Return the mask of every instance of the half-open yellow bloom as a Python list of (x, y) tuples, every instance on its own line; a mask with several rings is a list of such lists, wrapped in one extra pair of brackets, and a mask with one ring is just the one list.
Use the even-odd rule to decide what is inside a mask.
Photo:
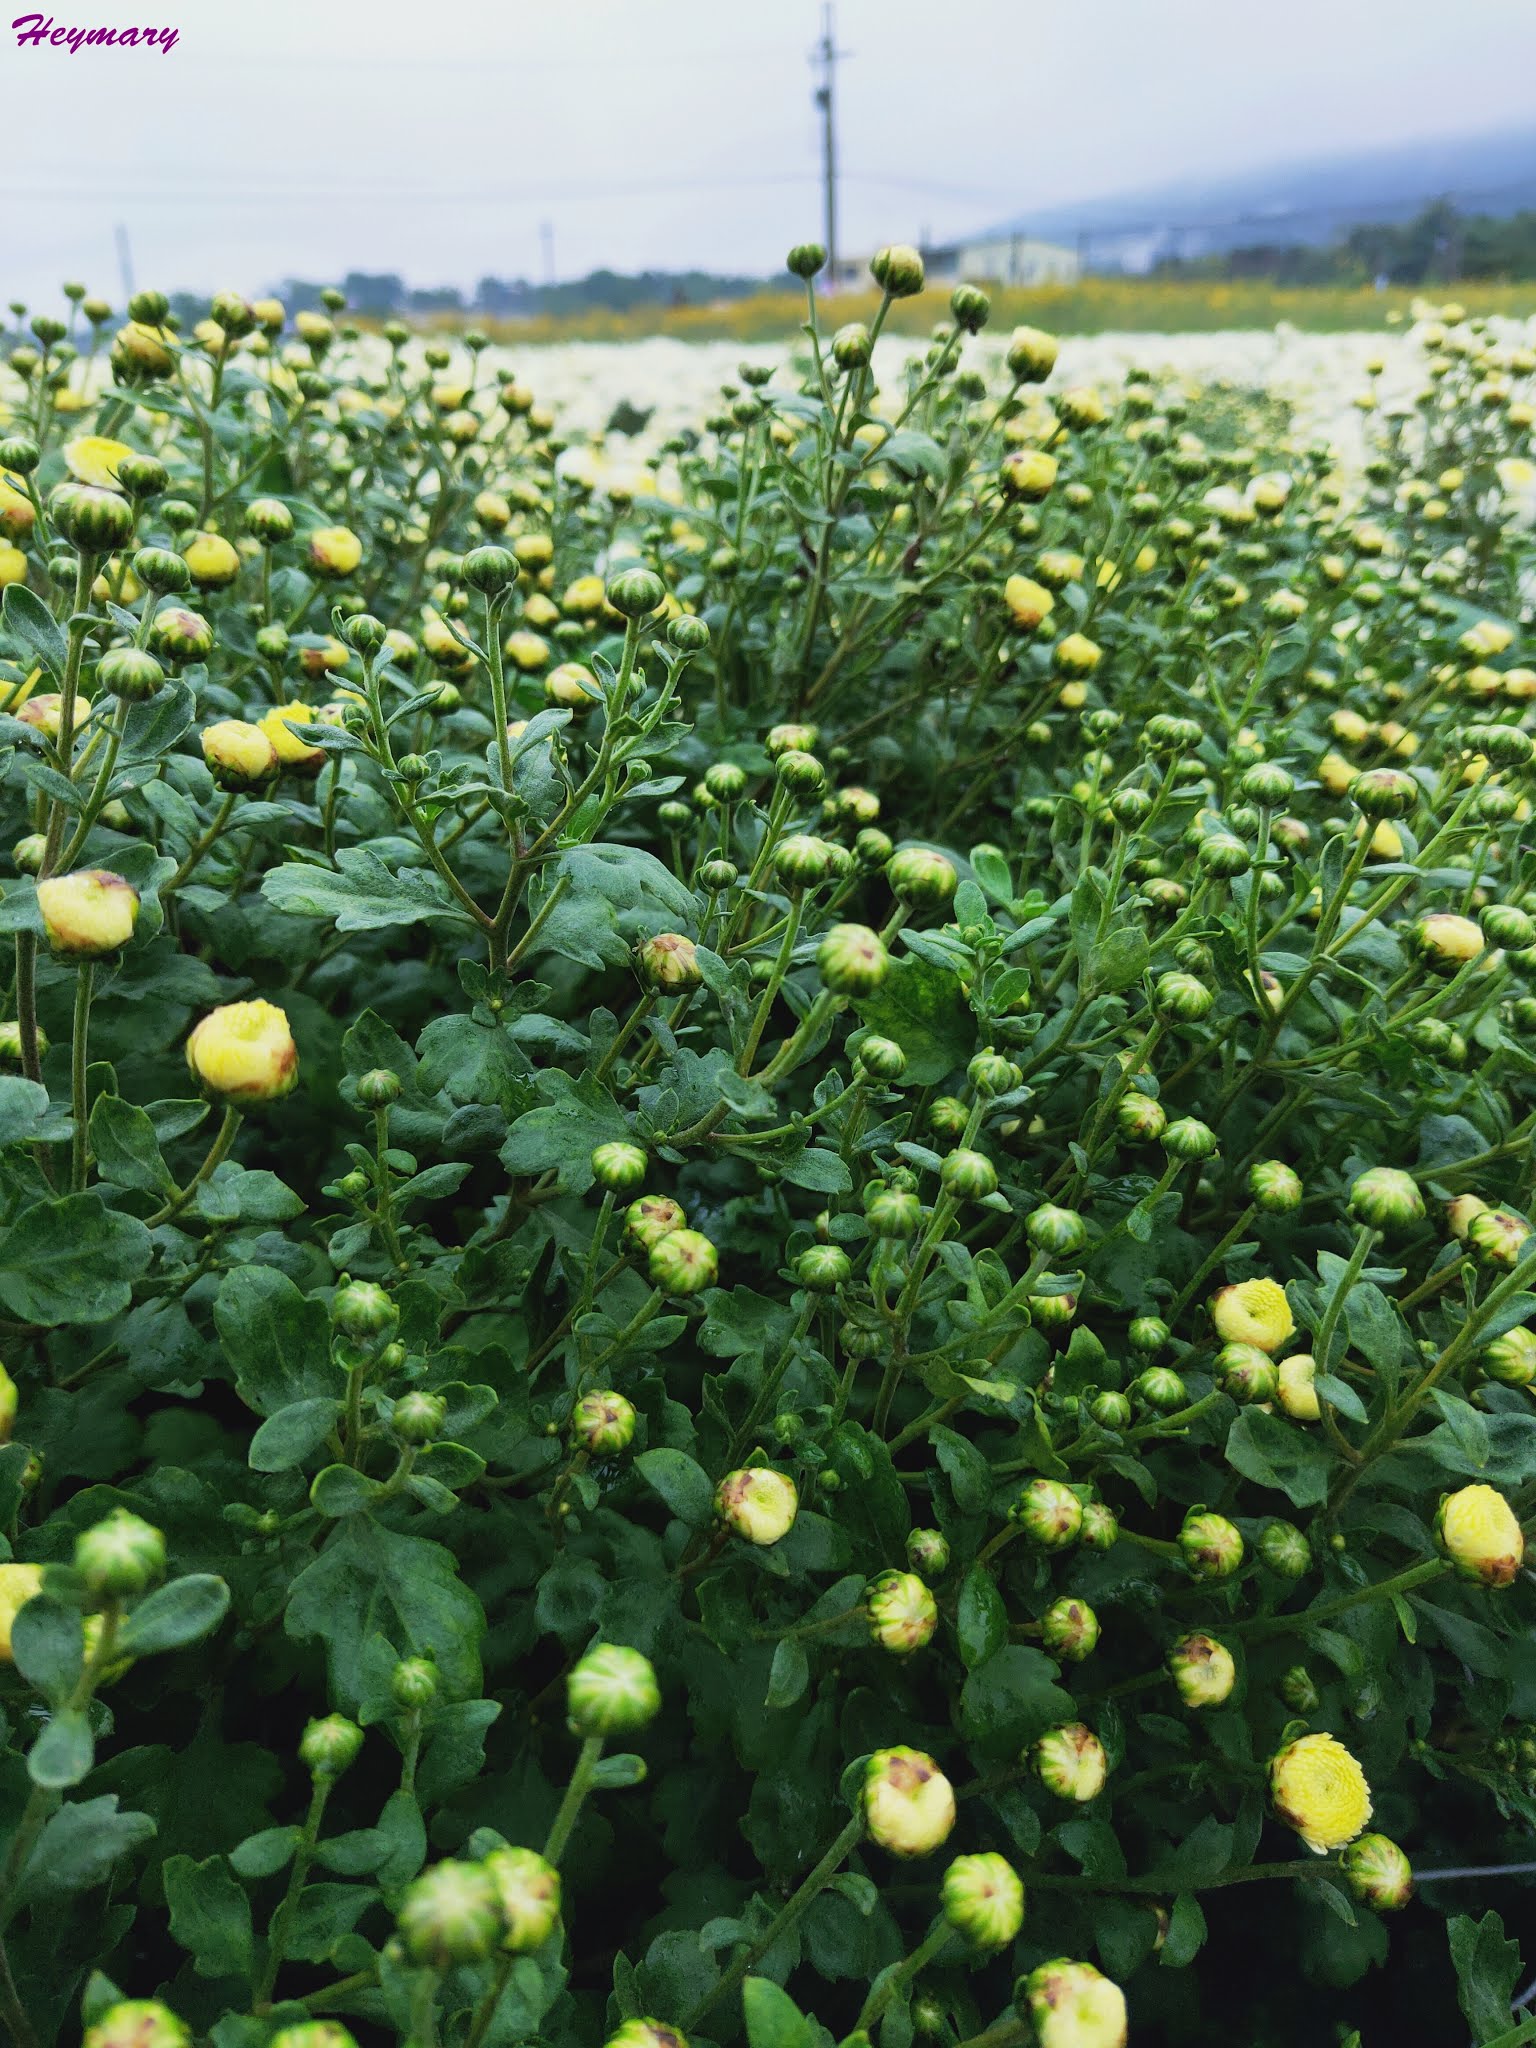
[(124, 458), (134, 452), (128, 445), (114, 439), (97, 435), (86, 435), (70, 440), (63, 449), (65, 463), (71, 475), (80, 482), (102, 488), (116, 488), (118, 484), (118, 466)]
[(1272, 1279), (1259, 1277), (1221, 1288), (1210, 1302), (1213, 1325), (1224, 1342), (1248, 1343), (1271, 1355), (1294, 1334), (1294, 1321), (1283, 1288)]
[(1362, 1768), (1353, 1755), (1332, 1734), (1316, 1733), (1303, 1736), (1286, 1745), (1270, 1760), (1269, 1777), (1271, 1796), (1276, 1812), (1316, 1854), (1325, 1854), (1350, 1842), (1363, 1831), (1373, 1812), (1370, 1790)]
[(1475, 1484), (1464, 1487), (1443, 1499), (1435, 1520), (1435, 1538), (1445, 1556), (1453, 1563), (1459, 1575), (1497, 1588), (1514, 1582), (1523, 1562), (1525, 1544), (1522, 1526), (1504, 1495), (1488, 1484)]

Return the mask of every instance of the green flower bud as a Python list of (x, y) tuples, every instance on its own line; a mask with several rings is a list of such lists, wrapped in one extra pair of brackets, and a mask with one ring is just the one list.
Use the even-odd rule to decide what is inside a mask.
[(1012, 1512), (1012, 1519), (1020, 1524), (1029, 1538), (1047, 1552), (1070, 1548), (1079, 1538), (1082, 1520), (1082, 1503), (1070, 1487), (1053, 1479), (1036, 1476), (1023, 1485)]
[(397, 1440), (405, 1445), (420, 1446), (434, 1442), (441, 1436), (446, 1420), (447, 1404), (440, 1395), (415, 1389), (395, 1402), (391, 1416), (390, 1427)]
[(1269, 1521), (1262, 1532), (1257, 1546), (1259, 1555), (1265, 1565), (1279, 1576), (1292, 1580), (1300, 1578), (1311, 1568), (1313, 1561), (1311, 1547), (1302, 1531), (1289, 1522), (1277, 1518)]
[(690, 2048), (686, 2038), (679, 2030), (653, 2019), (636, 2018), (625, 2021), (607, 2041), (604, 2048)]
[(1167, 1325), (1161, 1318), (1150, 1315), (1142, 1315), (1133, 1319), (1128, 1327), (1127, 1336), (1131, 1349), (1139, 1355), (1152, 1358), (1169, 1343), (1171, 1334)]
[(397, 1663), (391, 1676), (391, 1694), (395, 1704), (407, 1711), (420, 1712), (433, 1703), (438, 1694), (440, 1681), (436, 1665), (428, 1657), (411, 1657)]
[(1160, 1413), (1171, 1413), (1186, 1405), (1188, 1398), (1186, 1386), (1181, 1376), (1171, 1368), (1153, 1366), (1141, 1373), (1133, 1383), (1132, 1391), (1145, 1405)]
[(1119, 1539), (1120, 1526), (1114, 1513), (1104, 1502), (1094, 1500), (1084, 1504), (1080, 1529), (1080, 1540), (1084, 1547), (1099, 1551), (1109, 1551)]
[(262, 498), (251, 502), (246, 511), (246, 525), (252, 535), (266, 546), (279, 544), (291, 538), (294, 530), (294, 517), (286, 505), (274, 498)]
[(1347, 792), (1351, 802), (1369, 819), (1395, 819), (1405, 817), (1412, 811), (1421, 793), (1418, 783), (1411, 775), (1396, 769), (1381, 767), (1361, 772), (1350, 784)]
[(1102, 1389), (1094, 1394), (1089, 1403), (1089, 1412), (1095, 1422), (1105, 1429), (1118, 1432), (1128, 1427), (1132, 1419), (1132, 1404), (1124, 1393), (1116, 1389)]
[(1233, 833), (1212, 832), (1203, 837), (1196, 851), (1197, 862), (1205, 871), (1218, 877), (1233, 878), (1248, 873), (1253, 863), (1251, 849)]
[(877, 251), (870, 261), (870, 271), (875, 280), (891, 298), (913, 297), (924, 289), (925, 277), (923, 259), (916, 249), (908, 245), (890, 245)]
[(364, 1733), (357, 1723), (339, 1713), (308, 1721), (301, 1737), (298, 1750), (300, 1760), (314, 1777), (332, 1779), (344, 1773), (355, 1760), (362, 1746)]
[(1481, 925), (1490, 946), (1503, 947), (1524, 951), (1536, 944), (1536, 922), (1525, 909), (1507, 904), (1493, 904), (1485, 907), (1479, 914)]
[(1077, 1295), (1072, 1290), (1035, 1293), (1026, 1298), (1033, 1324), (1042, 1329), (1061, 1328), (1072, 1321), (1076, 1313)]
[(636, 1412), (630, 1401), (620, 1393), (605, 1389), (581, 1397), (573, 1407), (570, 1428), (571, 1440), (576, 1447), (590, 1456), (603, 1457), (614, 1455), (626, 1449), (633, 1439), (636, 1425)]
[(1163, 1133), (1162, 1142), (1168, 1157), (1182, 1161), (1198, 1160), (1214, 1156), (1218, 1148), (1217, 1136), (1207, 1125), (1192, 1117), (1185, 1117), (1170, 1123)]
[(714, 1285), (717, 1277), (718, 1259), (715, 1247), (707, 1237), (695, 1230), (684, 1228), (670, 1231), (651, 1246), (648, 1261), (648, 1271), (652, 1284), (664, 1293), (676, 1296), (692, 1295)]
[(1501, 1384), (1520, 1387), (1536, 1384), (1536, 1331), (1525, 1325), (1520, 1325), (1495, 1339), (1483, 1350), (1480, 1363), (1485, 1374)]
[(406, 1888), (397, 1911), (397, 1928), (411, 1961), (441, 1969), (460, 1963), (478, 1962), (490, 1956), (503, 1938), (504, 1924), (496, 1883), (482, 1866), (447, 1858), (427, 1869)]
[(624, 1226), (625, 1241), (632, 1250), (650, 1250), (666, 1236), (682, 1228), (686, 1223), (686, 1212), (677, 1202), (665, 1196), (645, 1195), (632, 1202), (625, 1211)]
[(1075, 1663), (1084, 1661), (1096, 1648), (1100, 1635), (1100, 1624), (1093, 1610), (1085, 1601), (1069, 1596), (1063, 1596), (1052, 1603), (1041, 1617), (1041, 1643), (1046, 1652), (1060, 1661)]
[(740, 877), (739, 870), (733, 862), (717, 858), (704, 863), (699, 871), (699, 880), (706, 889), (719, 893), (734, 887)]
[(923, 1213), (921, 1201), (915, 1192), (885, 1187), (875, 1187), (867, 1193), (865, 1204), (866, 1221), (875, 1236), (898, 1242), (911, 1237), (920, 1225)]
[(813, 888), (826, 881), (831, 873), (833, 849), (823, 840), (811, 834), (792, 834), (780, 841), (773, 851), (772, 862), (775, 875), (782, 882), (791, 888)]
[(138, 550), (132, 558), (133, 574), (145, 588), (155, 594), (182, 593), (191, 587), (191, 572), (181, 556), (171, 550), (149, 547)]
[(119, 1599), (144, 1593), (164, 1576), (167, 1549), (162, 1532), (127, 1509), (116, 1509), (76, 1538), (73, 1562), (91, 1592), (102, 1599)]
[(814, 1292), (831, 1292), (846, 1284), (852, 1274), (852, 1264), (847, 1254), (839, 1246), (816, 1244), (801, 1253), (795, 1263), (795, 1276), (798, 1284)]
[(369, 1281), (349, 1281), (337, 1287), (332, 1299), (331, 1317), (334, 1327), (343, 1338), (360, 1343), (383, 1340), (390, 1336), (399, 1322), (399, 1308), (383, 1288)]
[(311, 2020), (284, 2027), (270, 2037), (266, 2048), (358, 2048), (355, 2039), (349, 2030), (338, 2022), (330, 2020)]
[(1045, 1731), (1033, 1744), (1027, 1754), (1042, 1785), (1057, 1797), (1084, 1805), (1100, 1795), (1107, 1779), (1108, 1767), (1107, 1756), (1097, 1735), (1083, 1723), (1075, 1722)]
[(1266, 1402), (1274, 1399), (1277, 1387), (1277, 1368), (1268, 1355), (1254, 1346), (1239, 1341), (1225, 1344), (1218, 1353), (1215, 1363), (1216, 1376), (1222, 1391), (1241, 1405)]
[(1259, 762), (1248, 768), (1238, 782), (1238, 793), (1249, 803), (1269, 808), (1285, 805), (1294, 793), (1295, 785), (1294, 777), (1277, 764)]
[(938, 1529), (916, 1528), (909, 1532), (905, 1545), (908, 1564), (913, 1570), (929, 1581), (942, 1577), (949, 1567), (951, 1553), (949, 1542)]
[(1153, 1006), (1159, 1016), (1179, 1022), (1198, 1022), (1208, 1014), (1214, 1003), (1214, 992), (1194, 975), (1171, 969), (1159, 976), (1153, 988)]
[(958, 882), (958, 875), (953, 863), (937, 851), (921, 846), (906, 846), (894, 853), (886, 867), (886, 880), (898, 901), (916, 906), (941, 907), (952, 901)]
[(812, 242), (796, 245), (790, 250), (786, 260), (786, 268), (794, 275), (804, 280), (808, 280), (816, 276), (827, 262), (827, 252), (821, 244)]
[(645, 1177), (648, 1157), (642, 1147), (626, 1141), (608, 1141), (596, 1147), (592, 1152), (590, 1164), (596, 1182), (603, 1189), (614, 1192), (625, 1192), (640, 1185)]
[(941, 1164), (939, 1178), (945, 1193), (963, 1200), (979, 1201), (995, 1193), (998, 1183), (996, 1168), (984, 1154), (968, 1148), (958, 1148), (946, 1156)]
[(820, 943), (816, 957), (817, 968), (824, 986), (831, 994), (856, 997), (872, 993), (884, 980), (889, 968), (889, 957), (881, 937), (868, 927), (856, 924), (839, 924), (830, 928)]
[(1126, 2048), (1128, 2029), (1125, 1998), (1119, 1987), (1089, 1963), (1057, 1958), (1038, 1966), (1024, 1982), (1018, 2003), (1027, 2011), (1034, 2028), (1038, 2048)]
[(706, 790), (718, 804), (737, 802), (747, 789), (747, 774), (737, 763), (729, 761), (717, 761), (708, 768), (704, 778)]
[(648, 989), (666, 993), (677, 993), (698, 987), (702, 980), (694, 942), (682, 934), (662, 933), (644, 940), (637, 949), (636, 960), (640, 979)]
[(1356, 1900), (1379, 1912), (1396, 1911), (1407, 1905), (1413, 1896), (1415, 1888), (1409, 1859), (1397, 1844), (1383, 1834), (1367, 1833), (1345, 1846), (1340, 1857), (1340, 1865), (1351, 1893)]
[(515, 1953), (529, 1953), (543, 1946), (558, 1926), (561, 1904), (561, 1880), (558, 1870), (538, 1853), (525, 1848), (509, 1847), (491, 1851), (481, 1866), (495, 1888), (506, 1929), (502, 1949)]
[(1016, 1937), (1023, 1923), (1025, 1904), (1024, 1887), (1015, 1869), (1005, 1858), (992, 1852), (958, 1856), (950, 1863), (941, 1884), (941, 1904), (946, 1922), (974, 1948), (984, 1951), (1006, 1948)]
[(606, 587), (605, 596), (610, 607), (627, 619), (640, 620), (648, 617), (663, 604), (666, 594), (665, 586), (659, 576), (645, 568), (634, 568), (623, 571), (611, 579)]
[(96, 685), (122, 701), (130, 703), (146, 702), (160, 690), (165, 681), (165, 673), (159, 661), (146, 651), (131, 647), (109, 649), (97, 663)]
[(1308, 1715), (1315, 1713), (1321, 1704), (1321, 1698), (1316, 1686), (1305, 1666), (1296, 1665), (1289, 1668), (1283, 1675), (1278, 1688), (1282, 1702), (1295, 1714)]
[(867, 1034), (859, 1040), (855, 1054), (855, 1075), (861, 1077), (865, 1076), (888, 1083), (899, 1081), (907, 1068), (906, 1054), (895, 1041), (875, 1034)]
[(1005, 354), (1006, 367), (1016, 382), (1043, 382), (1048, 378), (1057, 361), (1058, 345), (1056, 338), (1034, 327), (1021, 326), (1014, 329)]
[(729, 1530), (754, 1546), (769, 1547), (783, 1539), (791, 1529), (798, 1513), (798, 1493), (792, 1478), (769, 1468), (746, 1468), (728, 1473), (718, 1484), (714, 1499), (715, 1514)]
[(1232, 1654), (1219, 1642), (1206, 1634), (1191, 1634), (1174, 1643), (1167, 1655), (1166, 1666), (1184, 1705), (1199, 1710), (1223, 1704), (1234, 1690), (1236, 1671)]
[(937, 1626), (939, 1610), (923, 1580), (911, 1572), (886, 1571), (871, 1583), (866, 1602), (872, 1642), (894, 1654), (907, 1655), (927, 1645)]
[(508, 588), (516, 582), (519, 573), (518, 564), (509, 550), (495, 545), (484, 545), (471, 550), (463, 556), (460, 566), (460, 577), (469, 588), (486, 595), (493, 595)]
[(1505, 1268), (1515, 1265), (1529, 1237), (1531, 1227), (1524, 1219), (1505, 1209), (1490, 1209), (1473, 1217), (1467, 1229), (1466, 1242), (1484, 1263)]
[(134, 512), (128, 499), (115, 490), (68, 481), (55, 486), (48, 500), (49, 514), (58, 533), (82, 554), (104, 554), (119, 551), (133, 538)]
[(947, 1839), (955, 1824), (956, 1807), (952, 1784), (930, 1756), (905, 1746), (875, 1751), (867, 1760), (862, 1791), (863, 1816), (871, 1839), (892, 1854), (906, 1859), (930, 1854)]
[(701, 652), (710, 645), (711, 631), (706, 621), (699, 617), (684, 612), (669, 623), (667, 636), (672, 645), (680, 651), (691, 654)]
[(1078, 1212), (1045, 1202), (1036, 1208), (1025, 1218), (1025, 1233), (1031, 1245), (1054, 1256), (1067, 1257), (1081, 1250), (1088, 1241), (1087, 1226)]
[(1186, 1514), (1177, 1539), (1179, 1549), (1191, 1576), (1197, 1579), (1214, 1579), (1228, 1577), (1240, 1568), (1244, 1555), (1243, 1539), (1233, 1524), (1220, 1515), (1197, 1509)]
[(1016, 1063), (988, 1048), (970, 1061), (967, 1070), (968, 1082), (978, 1095), (990, 1098), (1006, 1094), (1019, 1086), (1022, 1078), (1021, 1070)]
[(192, 2048), (193, 2037), (190, 2029), (167, 2005), (155, 2000), (131, 2000), (114, 2002), (84, 2033), (82, 2048)]
[(1132, 1089), (1122, 1096), (1116, 1110), (1116, 1123), (1119, 1136), (1127, 1143), (1152, 1142), (1162, 1137), (1167, 1127), (1167, 1116), (1160, 1103), (1153, 1098)]
[(1350, 1212), (1361, 1222), (1381, 1231), (1406, 1230), (1424, 1219), (1426, 1212), (1423, 1196), (1412, 1176), (1400, 1170), (1379, 1167), (1368, 1170), (1357, 1177), (1351, 1188), (1349, 1199)]
[(820, 762), (808, 753), (792, 749), (777, 755), (775, 762), (775, 774), (779, 783), (796, 794), (813, 795), (823, 787), (826, 773)]
[(660, 1711), (661, 1699), (654, 1666), (641, 1652), (621, 1645), (600, 1643), (587, 1650), (567, 1677), (567, 1707), (572, 1730), (583, 1737), (628, 1734), (645, 1728)]
[(400, 1076), (386, 1067), (366, 1071), (359, 1079), (356, 1086), (358, 1100), (365, 1107), (371, 1109), (386, 1108), (398, 1100), (402, 1091)]
[(1285, 1163), (1275, 1160), (1263, 1160), (1255, 1163), (1249, 1170), (1248, 1186), (1251, 1199), (1256, 1207), (1266, 1214), (1291, 1214), (1299, 1208), (1303, 1198), (1303, 1187), (1299, 1176)]
[(172, 607), (156, 613), (150, 634), (150, 641), (155, 653), (174, 664), (189, 664), (206, 660), (214, 645), (213, 628), (199, 615), (181, 607)]

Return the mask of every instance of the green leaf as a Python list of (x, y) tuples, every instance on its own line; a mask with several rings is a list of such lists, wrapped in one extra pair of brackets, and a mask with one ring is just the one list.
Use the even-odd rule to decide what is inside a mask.
[(599, 1144), (632, 1136), (627, 1121), (603, 1085), (590, 1074), (575, 1078), (556, 1068), (540, 1074), (537, 1086), (546, 1103), (521, 1115), (512, 1126), (499, 1154), (509, 1173), (518, 1176), (533, 1176), (554, 1169), (561, 1192), (582, 1195), (593, 1185), (591, 1153)]
[(131, 1283), (147, 1270), (153, 1250), (151, 1235), (140, 1220), (107, 1209), (99, 1194), (88, 1192), (42, 1201), (25, 1210), (0, 1240), (0, 1301), (21, 1321), (46, 1325), (102, 1323), (121, 1313), (131, 1301)]
[(310, 1487), (310, 1502), (319, 1513), (330, 1518), (342, 1518), (366, 1512), (385, 1494), (385, 1484), (346, 1464), (333, 1463), (324, 1467), (316, 1476)]
[(33, 1783), (42, 1788), (64, 1789), (77, 1783), (89, 1773), (94, 1763), (94, 1741), (87, 1713), (78, 1709), (65, 1709), (56, 1712), (45, 1724), (28, 1754), (27, 1769)]
[(983, 1664), (1006, 1643), (1008, 1632), (1007, 1610), (999, 1590), (984, 1565), (974, 1565), (962, 1585), (956, 1613), (956, 1632), (961, 1659), (969, 1671)]
[(45, 1595), (29, 1600), (17, 1614), (11, 1630), (12, 1659), (27, 1682), (54, 1705), (68, 1699), (78, 1685), (84, 1663), (84, 1626), (79, 1611)]
[(1110, 932), (1103, 941), (1090, 945), (1084, 964), (1084, 979), (1097, 993), (1119, 993), (1141, 979), (1150, 963), (1151, 951), (1147, 938), (1139, 928), (1127, 927)]
[(767, 1978), (749, 1975), (742, 1987), (742, 2006), (750, 2048), (816, 2048), (817, 2034), (787, 1992)]
[(11, 583), (5, 589), (0, 604), (0, 616), (6, 629), (20, 645), (28, 658), (44, 666), (57, 683), (63, 680), (68, 659), (68, 644), (63, 632), (40, 598), (23, 583)]
[(123, 1653), (137, 1657), (170, 1652), (203, 1640), (221, 1625), (230, 1603), (230, 1590), (223, 1579), (213, 1574), (188, 1574), (172, 1580), (135, 1605), (125, 1620), (119, 1639)]
[(85, 1891), (106, 1882), (121, 1859), (156, 1834), (155, 1824), (148, 1814), (136, 1811), (120, 1812), (118, 1795), (110, 1794), (61, 1806), (48, 1820), (27, 1864), (25, 1883), (29, 1897)]
[(254, 1434), (247, 1457), (251, 1470), (269, 1473), (287, 1471), (301, 1464), (325, 1442), (343, 1408), (341, 1399), (322, 1395), (291, 1403), (268, 1418)]
[(97, 1097), (89, 1118), (90, 1145), (102, 1178), (123, 1187), (161, 1195), (174, 1191), (174, 1180), (162, 1157), (153, 1122), (144, 1110), (114, 1095)]
[(906, 1082), (918, 1087), (935, 1085), (968, 1058), (975, 1047), (975, 1021), (964, 996), (958, 972), (911, 955), (892, 962), (880, 987), (854, 1004), (861, 1022), (872, 1031), (894, 1039), (907, 1056)]
[(319, 1637), (326, 1643), (333, 1691), (344, 1711), (355, 1712), (367, 1690), (363, 1653), (370, 1637), (381, 1633), (399, 1656), (420, 1655), (435, 1659), (446, 1697), (472, 1701), (480, 1688), (479, 1645), (486, 1626), (479, 1599), (460, 1581), (452, 1554), (433, 1542), (387, 1530), (372, 1516), (354, 1515), (342, 1520), (320, 1554), (292, 1583), (285, 1620), (286, 1632), (300, 1640)]
[(69, 1135), (71, 1125), (64, 1111), (52, 1112), (47, 1089), (18, 1075), (0, 1075), (0, 1147), (22, 1142), (53, 1141)]
[(1030, 1739), (1049, 1726), (1072, 1719), (1075, 1707), (1070, 1695), (1056, 1685), (1057, 1667), (1041, 1651), (1021, 1645), (1005, 1645), (969, 1673), (960, 1697), (960, 1727), (966, 1739), (991, 1754), (1009, 1750), (1016, 1754)]
[(803, 1645), (797, 1639), (785, 1637), (776, 1645), (764, 1704), (771, 1709), (784, 1709), (794, 1705), (803, 1695), (809, 1682), (809, 1661)]
[(406, 867), (392, 871), (370, 847), (341, 848), (336, 855), (336, 869), (308, 863), (289, 863), (270, 870), (262, 882), (262, 894), (280, 910), (294, 915), (333, 920), (339, 932), (368, 931), (432, 921), (473, 929), (475, 921), (430, 868)]
[(1490, 1909), (1478, 1922), (1465, 1915), (1450, 1918), (1447, 1929), (1452, 1963), (1456, 1973), (1460, 2006), (1479, 2044), (1490, 2044), (1510, 2031), (1511, 2004), (1522, 1969), (1520, 1946), (1506, 1937), (1501, 1917)]
[(192, 1955), (195, 1973), (206, 1978), (240, 1977), (250, 1981), (254, 1968), (254, 1941), (250, 1905), (222, 1855), (198, 1863), (185, 1854), (169, 1857), (163, 1869), (163, 1882), (173, 1938)]
[(694, 1529), (707, 1527), (712, 1517), (714, 1488), (707, 1474), (693, 1458), (675, 1449), (659, 1448), (641, 1453), (634, 1461), (636, 1470), (663, 1500), (679, 1520)]
[(258, 1413), (269, 1417), (301, 1400), (339, 1396), (344, 1390), (344, 1375), (331, 1361), (329, 1320), (323, 1303), (302, 1295), (291, 1279), (271, 1266), (236, 1267), (225, 1275), (214, 1304), (214, 1318), (242, 1398)]
[(1226, 1459), (1233, 1468), (1258, 1486), (1281, 1491), (1298, 1507), (1320, 1506), (1327, 1498), (1331, 1469), (1328, 1455), (1320, 1443), (1299, 1426), (1253, 1406), (1241, 1408), (1231, 1427), (1226, 1444)]

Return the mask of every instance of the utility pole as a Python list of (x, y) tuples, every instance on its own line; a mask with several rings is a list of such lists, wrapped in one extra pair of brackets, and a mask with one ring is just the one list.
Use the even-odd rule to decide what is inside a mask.
[(836, 147), (834, 86), (835, 64), (845, 53), (836, 49), (833, 0), (824, 0), (822, 36), (811, 60), (820, 66), (820, 80), (813, 97), (822, 118), (824, 212), (824, 238), (828, 256), (827, 275), (830, 289), (836, 290), (838, 282), (837, 152)]

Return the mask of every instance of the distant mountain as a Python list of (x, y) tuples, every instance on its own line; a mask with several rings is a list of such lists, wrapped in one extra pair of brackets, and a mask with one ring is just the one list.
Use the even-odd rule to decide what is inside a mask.
[(1164, 256), (1200, 257), (1260, 243), (1328, 244), (1357, 224), (1406, 222), (1431, 201), (1449, 198), (1461, 212), (1506, 215), (1536, 205), (1536, 126), (1470, 137), (1440, 138), (1314, 158), (1231, 175), (1197, 178), (1021, 214), (974, 239), (1023, 235), (1079, 245), (1090, 267), (1142, 269)]

